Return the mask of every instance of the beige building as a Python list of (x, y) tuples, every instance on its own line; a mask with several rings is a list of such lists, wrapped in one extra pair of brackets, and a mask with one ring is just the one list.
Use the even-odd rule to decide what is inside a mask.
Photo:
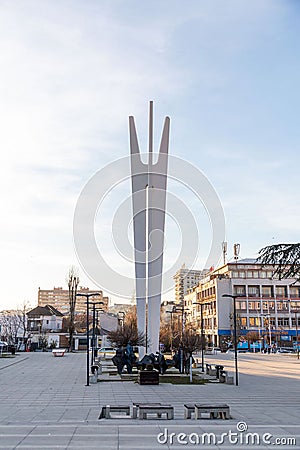
[(236, 309), (239, 336), (246, 336), (249, 331), (255, 332), (264, 346), (275, 343), (281, 346), (291, 346), (296, 345), (296, 340), (300, 326), (300, 284), (294, 279), (286, 279), (280, 280), (274, 275), (274, 267), (270, 265), (261, 266), (255, 259), (243, 259), (236, 262), (228, 263), (214, 270), (201, 279), (198, 285), (185, 295), (184, 302), (187, 318), (197, 333), (201, 334), (201, 307), (203, 312), (203, 329), (208, 345), (220, 346), (225, 345), (226, 341), (231, 340), (233, 332), (233, 299), (221, 296), (225, 294), (236, 295)]
[[(59, 311), (64, 314), (69, 314), (69, 292), (67, 289), (65, 290), (61, 287), (54, 287), (53, 290), (44, 290), (39, 288), (38, 293), (38, 306), (42, 306), (51, 305)], [(108, 305), (109, 301), (108, 297), (103, 297), (103, 293), (101, 290), (93, 291), (88, 288), (84, 287), (79, 287), (77, 293), (84, 294), (98, 293), (101, 295), (90, 298), (91, 302), (95, 301), (96, 302), (102, 301), (105, 305), (100, 305), (103, 310), (106, 311), (108, 310)], [(86, 311), (86, 297), (78, 296), (76, 302), (76, 312), (81, 313)]]

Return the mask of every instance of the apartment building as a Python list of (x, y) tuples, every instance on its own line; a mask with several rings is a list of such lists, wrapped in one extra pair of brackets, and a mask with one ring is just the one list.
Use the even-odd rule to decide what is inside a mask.
[(201, 279), (198, 285), (189, 291), (184, 298), (184, 303), (187, 314), (187, 320), (195, 328), (197, 332), (201, 334), (201, 308), (203, 312), (203, 330), (209, 345), (221, 346), (232, 339), (233, 329), (233, 298), (222, 297), (223, 294), (237, 295), (236, 302), (236, 310), (239, 335), (246, 336), (249, 331), (254, 331), (265, 344), (274, 343), (280, 345), (293, 346), (300, 327), (300, 284), (293, 279), (280, 280), (273, 276), (274, 266), (268, 265), (263, 267), (253, 259), (243, 259), (236, 262), (229, 263), (214, 270)]
[[(69, 313), (69, 293), (68, 289), (64, 289), (61, 287), (55, 287), (51, 290), (38, 289), (38, 306), (42, 306), (51, 305), (59, 311), (65, 315)], [(105, 304), (101, 306), (104, 311), (108, 311), (108, 305), (109, 301), (108, 297), (103, 297), (103, 292), (99, 290), (95, 291), (89, 289), (85, 287), (79, 287), (77, 293), (84, 294), (99, 293), (100, 296), (94, 296), (94, 301), (100, 301)], [(79, 296), (76, 301), (76, 313), (82, 313), (86, 311), (86, 298)], [(92, 297), (89, 301), (93, 301)]]
[(200, 280), (207, 272), (206, 270), (189, 270), (183, 265), (176, 273), (173, 278), (175, 282), (175, 303), (183, 303), (184, 297), (190, 289), (191, 289), (195, 286), (197, 286)]

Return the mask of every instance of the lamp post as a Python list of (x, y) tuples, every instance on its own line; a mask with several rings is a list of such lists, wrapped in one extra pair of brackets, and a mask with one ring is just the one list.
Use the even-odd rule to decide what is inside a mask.
[(184, 306), (181, 306), (177, 307), (174, 305), (173, 309), (173, 313), (181, 313), (181, 339), (182, 341), (183, 337), (185, 325), (184, 315), (186, 314)]
[[(298, 361), (299, 359), (299, 352), (298, 335), (298, 310), (296, 310), (294, 311), (295, 317), (295, 322), (296, 338), (296, 342), (297, 356)], [(290, 312), (292, 312), (291, 301), (292, 300), (288, 300), (288, 302), (290, 305)]]
[(76, 294), (76, 296), (81, 296), (86, 298), (87, 310), (86, 325), (87, 331), (86, 329), (87, 343), (87, 351), (86, 370), (86, 386), (89, 386), (89, 340), (89, 298), (95, 296), (100, 296), (100, 293), (86, 293), (88, 294), (78, 293), (80, 294)]
[(184, 305), (177, 307), (174, 304), (173, 309), (173, 313), (180, 313), (181, 315), (181, 347), (180, 347), (178, 352), (180, 363), (180, 373), (183, 373), (184, 369), (184, 356), (183, 343), (184, 325), (185, 327), (184, 319), (185, 309)]
[[(94, 364), (95, 356), (95, 334), (96, 316), (96, 305), (104, 305), (104, 302), (92, 302), (93, 312), (93, 317), (92, 334), (92, 365)], [(99, 311), (99, 308), (98, 309)]]
[(298, 334), (298, 315), (296, 310), (295, 313), (295, 320), (296, 334), (296, 338), (297, 354), (297, 358), (299, 361), (299, 351)]
[(170, 345), (171, 355), (173, 352), (173, 314), (176, 312), (172, 310), (170, 311), (166, 311), (167, 314), (168, 312), (171, 316), (170, 322), (171, 330), (171, 336)]
[(125, 315), (126, 315), (124, 311), (119, 311), (118, 314), (118, 316), (121, 315), (122, 317), (120, 318), (118, 317), (118, 321), (122, 330), (124, 329), (124, 325)]
[(201, 302), (195, 302), (192, 304), (196, 305), (200, 305), (201, 319), (201, 360), (202, 372), (204, 372), (204, 335), (203, 318), (203, 303)]
[(241, 296), (228, 294), (223, 294), (222, 297), (226, 297), (234, 299), (233, 300), (233, 309), (234, 329), (234, 344), (235, 364), (235, 383), (237, 387), (238, 385), (238, 366), (237, 347), (237, 330), (236, 311), (236, 298), (238, 298)]

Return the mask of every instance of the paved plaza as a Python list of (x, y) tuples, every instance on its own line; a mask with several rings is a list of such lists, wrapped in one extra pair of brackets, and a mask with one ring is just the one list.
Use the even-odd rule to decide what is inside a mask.
[[(100, 382), (86, 386), (85, 353), (66, 354), (63, 358), (54, 358), (51, 353), (37, 353), (20, 353), (14, 358), (0, 358), (1, 403), (0, 414), (0, 449), (116, 449), (203, 448), (230, 449), (257, 448), (300, 449), (300, 363), (294, 355), (283, 355), (239, 354), (240, 386), (222, 384), (188, 385), (161, 384), (157, 386), (142, 386), (131, 381), (119, 381)], [(101, 407), (106, 404), (131, 404), (135, 402), (157, 402), (173, 404), (175, 411), (174, 420), (152, 419), (148, 420), (130, 419), (98, 419)], [(188, 420), (183, 418), (183, 404), (188, 402), (220, 402), (229, 404), (232, 420)], [(219, 362), (223, 363), (226, 369), (233, 370), (234, 365), (233, 354), (222, 354), (215, 356), (206, 356), (206, 361), (214, 364)], [(212, 433), (218, 436), (217, 443), (197, 443), (195, 436)], [(259, 445), (243, 444), (246, 432), (259, 434)], [(221, 434), (230, 432), (238, 434), (229, 442), (226, 437), (222, 443)], [(266, 432), (270, 434), (266, 442), (261, 439)], [(288, 440), (289, 438), (296, 438), (296, 443)], [(240, 427), (247, 427), (247, 432)]]

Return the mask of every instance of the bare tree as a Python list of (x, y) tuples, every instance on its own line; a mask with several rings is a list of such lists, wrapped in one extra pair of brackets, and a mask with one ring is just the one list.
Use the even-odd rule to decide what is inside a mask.
[(30, 309), (31, 307), (28, 301), (24, 300), (23, 304), (22, 304), (21, 308), (18, 308), (18, 314), (19, 318), (20, 326), (22, 330), (22, 342), (25, 343), (26, 334), (28, 330), (27, 329), (27, 313)]
[(69, 305), (70, 309), (69, 318), (69, 351), (73, 352), (73, 337), (75, 329), (75, 318), (76, 302), (76, 298), (77, 290), (79, 282), (78, 271), (75, 266), (70, 266), (68, 274), (67, 279), (69, 294)]
[(248, 331), (246, 335), (246, 336), (248, 343), (248, 348), (250, 351), (251, 346), (254, 342), (259, 340), (259, 333), (256, 331)]
[(174, 340), (173, 343), (173, 347), (176, 349), (182, 348), (187, 352), (191, 354), (196, 350), (200, 350), (202, 346), (201, 335), (195, 333), (195, 332), (192, 328), (188, 328), (184, 330), (182, 337), (178, 335), (177, 336)]
[(145, 346), (146, 341), (146, 337), (144, 333), (138, 331), (137, 327), (135, 323), (127, 324), (129, 323), (124, 323), (123, 327), (109, 332), (108, 337), (109, 341), (118, 346), (126, 346), (130, 340), (132, 345), (139, 346)]
[(20, 324), (17, 312), (11, 312), (9, 313), (1, 316), (1, 335), (4, 339), (10, 343), (14, 343), (18, 340), (17, 339), (18, 332), (20, 328)]
[(1, 332), (1, 337), (8, 341), (14, 343), (16, 343), (22, 332), (22, 340), (24, 344), (27, 331), (27, 317), (26, 312), (30, 309), (29, 302), (24, 301), (21, 307), (16, 310), (11, 311), (1, 315), (0, 320), (1, 325), (2, 329)]
[(278, 276), (279, 279), (291, 278), (295, 278), (297, 282), (300, 281), (300, 243), (288, 244), (280, 243), (282, 244), (277, 244), (260, 249), (258, 259), (257, 257), (257, 262), (259, 262), (263, 265), (269, 264), (274, 266), (274, 276)]
[(161, 319), (160, 332), (159, 338), (161, 343), (164, 344), (166, 351), (171, 350), (172, 347), (176, 348), (176, 346), (180, 340), (181, 332), (181, 324), (176, 320), (171, 320), (167, 322), (162, 320)]

